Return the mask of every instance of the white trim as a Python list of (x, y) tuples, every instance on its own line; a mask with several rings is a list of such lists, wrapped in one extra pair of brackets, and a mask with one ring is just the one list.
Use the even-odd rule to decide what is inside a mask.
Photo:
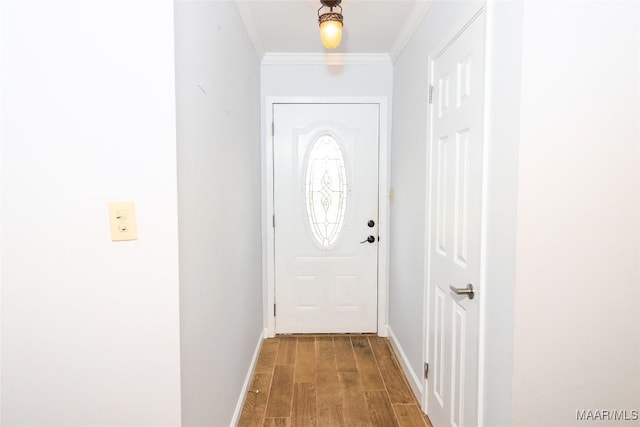
[(265, 51), (262, 45), (260, 37), (256, 28), (250, 6), (249, 7), (248, 2), (240, 0), (236, 0), (235, 3), (246, 30), (249, 38), (253, 46), (257, 56), (260, 61), (263, 57), (265, 55)]
[(390, 158), (389, 151), (389, 101), (387, 96), (370, 97), (366, 96), (344, 97), (277, 97), (269, 96), (265, 98), (264, 119), (264, 144), (263, 173), (262, 178), (264, 183), (263, 214), (263, 237), (265, 241), (263, 248), (263, 258), (266, 262), (265, 295), (265, 315), (266, 337), (275, 337), (275, 317), (272, 310), (275, 299), (275, 264), (274, 243), (275, 239), (272, 221), (274, 209), (273, 202), (273, 141), (271, 133), (271, 124), (273, 120), (273, 105), (281, 103), (300, 104), (346, 103), (353, 104), (379, 104), (379, 165), (378, 182), (379, 196), (378, 201), (379, 218), (378, 275), (378, 335), (383, 337), (387, 336), (388, 315), (389, 251), (389, 214), (390, 208), (388, 195)]
[(389, 340), (393, 348), (395, 353), (399, 356), (399, 360), (406, 377), (409, 379), (409, 383), (416, 398), (419, 402), (423, 400), (423, 389), (421, 377), (413, 370), (403, 349), (393, 331), (390, 325), (388, 329)]
[(491, 112), (491, 77), (493, 52), (490, 37), (493, 24), (493, 0), (487, 0), (485, 10), (484, 77), (483, 88), (484, 92), (483, 123), (484, 134), (483, 139), (483, 161), (481, 222), (481, 232), (480, 245), (481, 249), (480, 268), (480, 290), (484, 292), (479, 301), (479, 326), (478, 349), (478, 398), (477, 417), (478, 427), (484, 427), (484, 413), (485, 401), (484, 397), (485, 367), (486, 359), (485, 355), (486, 339), (486, 299), (487, 275), (487, 246), (489, 175), (491, 130), (490, 126)]
[(390, 224), (390, 201), (389, 197), (390, 183), (390, 169), (391, 165), (390, 152), (390, 125), (391, 115), (387, 97), (380, 97), (377, 102), (380, 107), (379, 116), (379, 170), (378, 177), (379, 233), (378, 252), (379, 250), (378, 271), (378, 336), (387, 337), (388, 331), (389, 308), (388, 295), (389, 280)]
[(273, 197), (274, 197), (273, 138), (271, 128), (273, 120), (273, 105), (277, 100), (266, 96), (264, 111), (264, 136), (262, 147), (264, 154), (262, 167), (263, 173), (262, 177), (263, 185), (263, 259), (265, 263), (263, 270), (265, 274), (263, 292), (263, 297), (265, 301), (264, 316), (264, 323), (267, 337), (275, 337), (275, 318), (273, 310), (275, 302), (275, 230), (273, 224), (273, 217), (275, 211)]
[(246, 397), (250, 384), (253, 372), (255, 368), (262, 345), (264, 338), (264, 332), (261, 332), (260, 336), (258, 337), (258, 341), (244, 382), (239, 397), (233, 416), (230, 423), (230, 427), (237, 426), (239, 421)]
[(338, 65), (353, 64), (376, 65), (391, 65), (391, 60), (388, 54), (380, 53), (293, 53), (285, 52), (281, 53), (275, 52), (266, 52), (262, 60), (262, 65)]
[[(427, 133), (427, 142), (426, 157), (427, 179), (425, 187), (425, 214), (426, 221), (425, 228), (425, 260), (424, 281), (423, 304), (423, 363), (429, 363), (429, 356), (430, 340), (429, 336), (430, 326), (430, 291), (431, 289), (429, 280), (431, 271), (431, 240), (432, 232), (431, 228), (432, 220), (431, 214), (432, 196), (432, 188), (433, 172), (431, 167), (431, 163), (433, 154), (432, 134), (433, 116), (433, 104), (429, 104), (426, 121)], [(423, 412), (428, 413), (428, 382), (427, 378), (423, 378), (421, 383), (423, 387), (424, 392), (420, 401)], [(429, 85), (433, 85), (433, 56), (429, 55), (427, 59), (427, 81)]]
[(405, 24), (399, 33), (390, 50), (389, 56), (394, 63), (399, 57), (405, 47), (408, 43), (420, 24), (431, 8), (433, 4), (433, 0), (421, 0), (417, 1), (408, 18)]

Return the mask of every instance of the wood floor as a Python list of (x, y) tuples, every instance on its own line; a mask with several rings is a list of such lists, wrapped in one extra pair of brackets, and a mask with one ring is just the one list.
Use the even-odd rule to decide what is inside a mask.
[(429, 420), (421, 411), (406, 381), (387, 339), (371, 335), (293, 335), (266, 339), (262, 346), (239, 423), (239, 427), (252, 426), (285, 426), (289, 427), (306, 426), (330, 427), (339, 426), (353, 427), (358, 426), (431, 426)]

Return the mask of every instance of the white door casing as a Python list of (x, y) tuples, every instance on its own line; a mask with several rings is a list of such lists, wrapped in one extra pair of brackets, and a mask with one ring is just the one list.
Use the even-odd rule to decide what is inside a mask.
[[(377, 331), (378, 194), (378, 153), (380, 109), (378, 104), (273, 104), (273, 168), (275, 228), (274, 232), (276, 333), (327, 332), (373, 332)], [(373, 235), (374, 242), (364, 240)]]
[[(483, 169), (484, 59), (484, 13), (479, 13), (432, 59), (431, 64), (432, 94), (430, 144), (430, 192), (427, 284), (428, 288), (428, 337), (427, 360), (429, 364), (429, 377), (425, 384), (428, 413), (435, 426), (473, 426), (478, 424), (479, 327), (480, 323), (479, 301), (482, 297), (481, 280), (482, 185)], [(456, 294), (451, 288), (465, 289), (469, 283), (474, 287), (474, 298)]]

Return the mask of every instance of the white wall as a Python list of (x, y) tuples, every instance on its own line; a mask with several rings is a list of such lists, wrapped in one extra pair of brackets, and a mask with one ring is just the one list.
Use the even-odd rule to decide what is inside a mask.
[[(2, 425), (115, 426), (174, 426), (180, 424), (180, 386), (175, 116), (174, 105), (173, 6), (170, 0), (70, 1), (61, 2), (9, 1), (2, 2), (2, 209)], [(139, 240), (114, 243), (110, 241), (107, 202), (114, 200), (135, 200)]]
[(639, 247), (639, 197), (640, 171), (638, 145), (640, 112), (639, 103), (639, 4), (635, 2), (526, 2), (524, 6), (518, 209), (513, 380), (513, 425), (577, 426), (576, 409), (639, 409), (640, 396)]
[(259, 63), (233, 2), (178, 1), (175, 6), (176, 20), (176, 49), (180, 263), (180, 284), (183, 426), (229, 426), (262, 329), (262, 301), (260, 133)]
[(518, 154), (520, 134), (520, 105), (522, 46), (522, 2), (496, 0), (488, 2), (486, 15), (487, 37), (485, 62), (486, 66), (485, 115), (486, 130), (485, 141), (486, 158), (485, 177), (485, 264), (482, 299), (483, 309), (481, 348), (481, 369), (482, 393), (480, 405), (482, 423), (486, 426), (506, 426), (511, 424), (513, 348), (513, 321), (516, 256), (516, 236), (518, 181)]
[[(2, 112), (5, 103), (3, 102), (4, 97), (3, 93), (4, 81), (4, 69), (3, 65), (4, 55), (3, 53), (5, 32), (0, 30), (0, 57), (0, 243), (2, 241), (2, 196), (1, 198), (3, 184), (2, 159), (4, 134), (5, 136), (3, 121), (4, 116)], [(3, 316), (2, 315), (2, 280), (3, 276), (2, 269), (2, 245), (0, 244), (0, 425), (2, 421), (2, 388), (1, 384), (2, 372), (2, 344), (1, 333), (3, 328), (2, 323)], [(2, 3), (0, 3), (0, 22), (4, 22), (4, 8)]]
[(395, 199), (391, 206), (390, 286), (390, 326), (405, 354), (412, 370), (411, 376), (421, 383), (424, 347), (423, 334), (423, 303), (425, 280), (425, 235), (427, 166), (428, 54), (435, 55), (447, 40), (447, 35), (452, 36), (451, 29), (457, 24), (463, 25), (462, 18), (472, 16), (472, 10), (478, 10), (479, 2), (435, 2), (426, 16), (395, 63), (393, 77), (394, 82), (393, 91), (394, 103), (392, 129), (391, 172), (391, 184), (395, 194)]
[(390, 63), (364, 64), (349, 63), (342, 65), (307, 64), (303, 65), (277, 64), (262, 64), (261, 69), (261, 91), (263, 98), (267, 96), (367, 96), (387, 96), (391, 100), (392, 86), (392, 67)]

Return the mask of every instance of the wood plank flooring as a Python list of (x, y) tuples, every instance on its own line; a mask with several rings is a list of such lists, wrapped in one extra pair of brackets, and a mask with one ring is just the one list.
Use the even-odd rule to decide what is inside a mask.
[(396, 357), (387, 339), (372, 335), (288, 335), (264, 340), (239, 422), (240, 427), (282, 426), (287, 427), (307, 426), (328, 427), (341, 426), (350, 427), (360, 426), (401, 427), (408, 426), (432, 427), (427, 417), (422, 413), (402, 372)]

